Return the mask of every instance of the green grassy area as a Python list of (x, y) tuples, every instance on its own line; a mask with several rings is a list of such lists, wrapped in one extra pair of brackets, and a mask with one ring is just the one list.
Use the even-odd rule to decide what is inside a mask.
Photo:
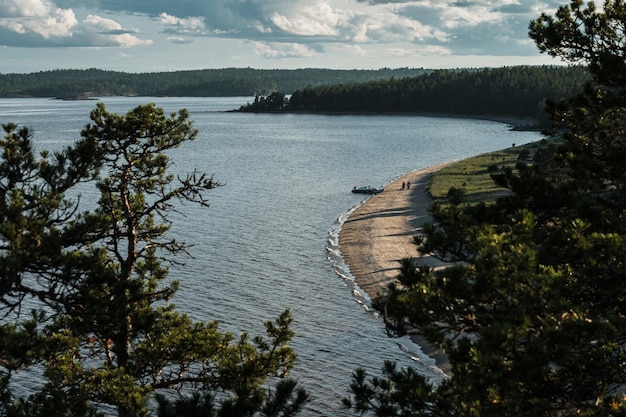
[(429, 186), (429, 190), (434, 202), (445, 202), (447, 192), (450, 188), (455, 187), (464, 191), (464, 200), (469, 203), (492, 200), (507, 194), (508, 190), (495, 185), (490, 175), (509, 167), (514, 169), (518, 162), (532, 163), (531, 160), (537, 149), (548, 146), (549, 141), (544, 140), (521, 146), (517, 146), (464, 159), (438, 171), (433, 175)]

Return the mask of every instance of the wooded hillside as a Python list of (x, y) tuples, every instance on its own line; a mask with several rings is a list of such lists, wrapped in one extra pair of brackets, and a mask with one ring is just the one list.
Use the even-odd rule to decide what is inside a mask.
[(341, 70), (319, 69), (275, 70), (263, 70), (248, 68), (227, 68), (187, 71), (142, 73), (131, 73), (107, 71), (97, 69), (77, 70), (67, 69), (24, 74), (0, 74), (0, 97), (49, 97), (80, 98), (104, 96), (123, 96), (127, 95), (148, 96), (253, 96), (257, 94), (268, 94), (274, 91), (282, 91), (288, 94), (298, 89), (314, 86), (361, 82), (388, 79), (395, 77), (411, 77), (423, 74), (429, 71), (421, 68), (413, 69), (409, 68), (369, 70)]
[(589, 78), (588, 71), (583, 67), (516, 66), (512, 67), (454, 70), (438, 70), (415, 77), (394, 78), (360, 83), (312, 86), (294, 92), (290, 98), (282, 104), (274, 98), (260, 98), (248, 106), (242, 107), (243, 111), (268, 111), (361, 112), (383, 113), (398, 112), (433, 112), (449, 114), (472, 115), (488, 114), (493, 115), (514, 115), (522, 117), (544, 118), (544, 102), (546, 98), (557, 100), (570, 96), (579, 91)]

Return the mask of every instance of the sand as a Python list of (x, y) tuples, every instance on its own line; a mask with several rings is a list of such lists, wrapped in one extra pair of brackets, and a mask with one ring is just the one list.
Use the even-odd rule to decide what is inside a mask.
[[(426, 189), (430, 176), (436, 171), (454, 162), (446, 162), (407, 174), (386, 186), (384, 192), (372, 196), (353, 212), (342, 226), (339, 235), (339, 245), (341, 253), (352, 274), (355, 278), (356, 284), (372, 298), (383, 292), (389, 283), (396, 279), (399, 268), (399, 259), (421, 257), (420, 261), (434, 267), (441, 265), (438, 260), (418, 253), (412, 238), (419, 233), (424, 223), (432, 220), (428, 211), (431, 199)], [(421, 347), (424, 353), (434, 358), (440, 369), (446, 373), (450, 373), (450, 366), (444, 353), (429, 345), (416, 333), (411, 336)], [(402, 188), (402, 182), (410, 182), (410, 189)]]

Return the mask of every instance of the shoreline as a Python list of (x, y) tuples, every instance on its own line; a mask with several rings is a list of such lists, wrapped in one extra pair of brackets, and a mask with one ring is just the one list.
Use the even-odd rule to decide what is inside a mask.
[[(388, 284), (394, 280), (399, 270), (399, 262), (403, 257), (420, 258), (421, 263), (434, 267), (441, 265), (440, 261), (432, 257), (420, 255), (412, 242), (415, 235), (419, 234), (424, 224), (432, 220), (428, 208), (432, 199), (427, 191), (428, 182), (433, 173), (456, 162), (448, 161), (408, 173), (385, 186), (385, 192), (373, 195), (360, 205), (344, 222), (338, 235), (339, 249), (344, 261), (354, 278), (357, 285), (373, 299), (385, 290)], [(446, 374), (450, 375), (451, 367), (444, 352), (430, 345), (418, 334), (409, 332), (411, 339), (420, 346), (424, 353), (435, 360), (437, 366)], [(410, 182), (410, 189), (402, 188), (402, 182)]]

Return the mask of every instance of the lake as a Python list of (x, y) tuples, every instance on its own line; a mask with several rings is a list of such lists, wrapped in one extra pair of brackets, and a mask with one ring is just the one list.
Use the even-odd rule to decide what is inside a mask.
[[(354, 415), (341, 409), (341, 398), (347, 395), (352, 373), (358, 366), (377, 374), (385, 360), (395, 361), (401, 366), (412, 366), (437, 383), (443, 375), (408, 337), (388, 338), (378, 313), (363, 308), (354, 294), (358, 291), (337, 247), (338, 231), (349, 212), (364, 201), (364, 197), (350, 192), (355, 185), (383, 186), (407, 172), (435, 164), (542, 139), (540, 133), (511, 131), (506, 124), (479, 120), (409, 116), (366, 115), (257, 114), (225, 112), (254, 99), (245, 97), (203, 98), (113, 97), (101, 99), (110, 111), (123, 113), (139, 104), (153, 102), (170, 112), (186, 107), (200, 133), (195, 141), (184, 145), (173, 153), (174, 169), (181, 173), (196, 169), (213, 175), (225, 185), (209, 192), (210, 207), (205, 210), (189, 204), (173, 217), (175, 223), (172, 232), (178, 239), (194, 244), (184, 266), (172, 268), (170, 276), (182, 282), (175, 301), (179, 308), (199, 320), (220, 320), (222, 331), (264, 333), (263, 322), (275, 319), (283, 309), (290, 308), (294, 317), (295, 338), (292, 345), (299, 356), (293, 374), (313, 397), (303, 416)], [(95, 107), (96, 101), (66, 101), (43, 99), (0, 99), (0, 123), (18, 123), (32, 128), (38, 149), (56, 149), (77, 140), (81, 128), (89, 122), (89, 111)]]

